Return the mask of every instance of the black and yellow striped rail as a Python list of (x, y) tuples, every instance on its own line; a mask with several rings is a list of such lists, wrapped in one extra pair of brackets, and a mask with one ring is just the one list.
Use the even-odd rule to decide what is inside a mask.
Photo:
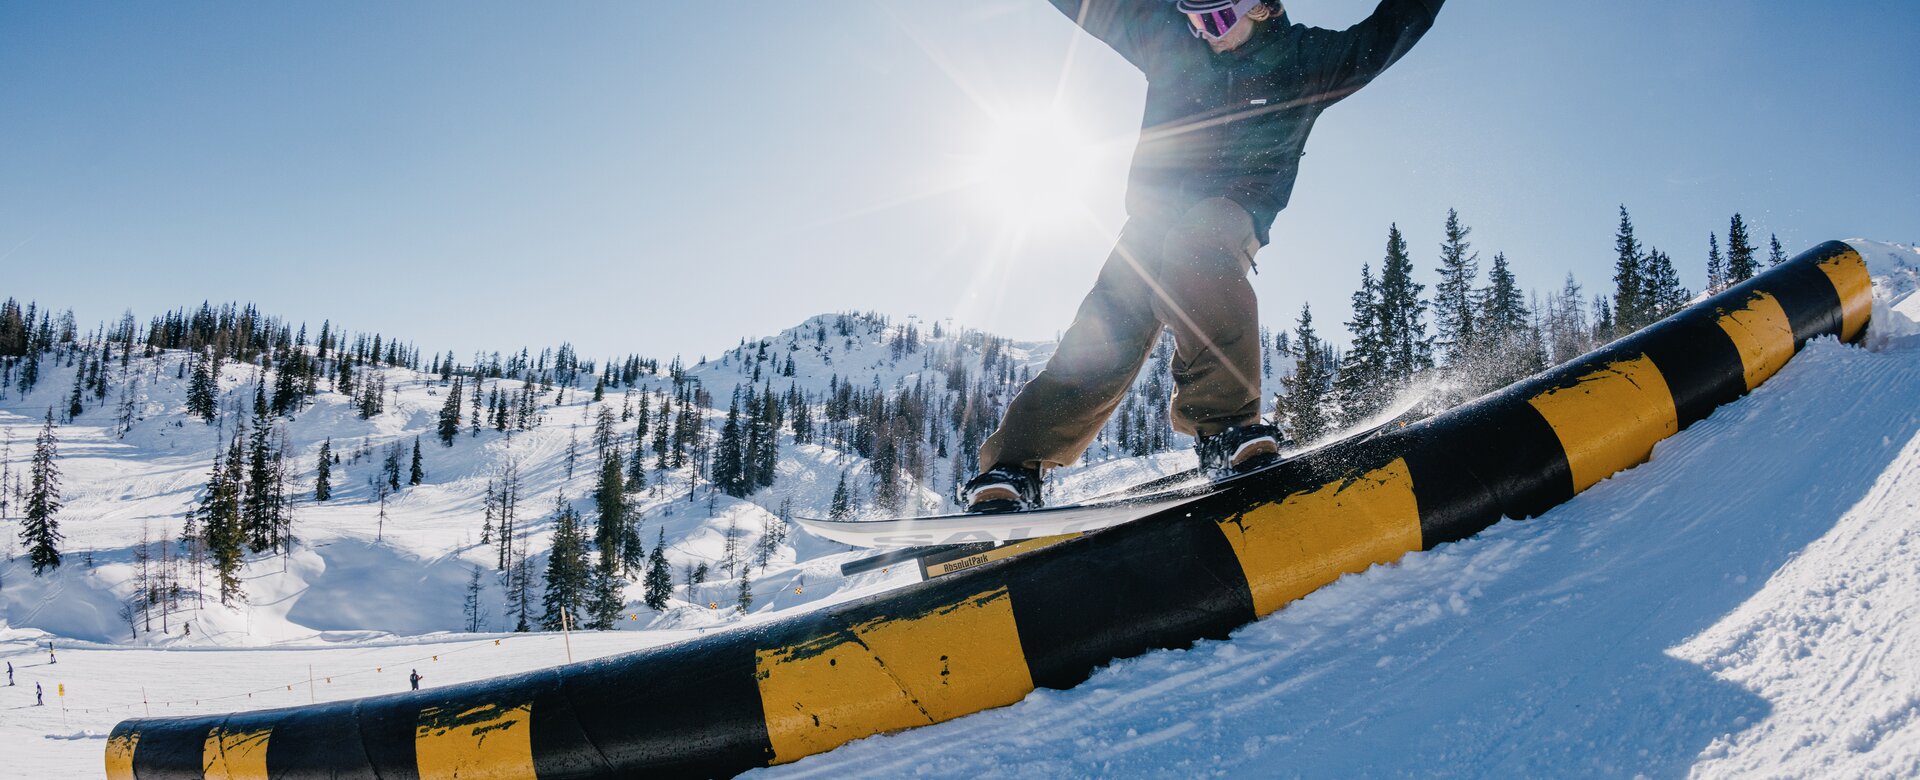
[(128, 720), (115, 727), (105, 750), (109, 778), (541, 778), (719, 776), (798, 759), (873, 734), (925, 725), (1018, 701), (1036, 687), (1069, 688), (1111, 660), (1221, 636), (1350, 572), (1477, 533), (1503, 517), (1532, 517), (1649, 456), (1654, 444), (1751, 390), (1781, 368), (1808, 339), (1826, 335), (1852, 341), (1864, 331), (1870, 310), (1870, 281), (1863, 259), (1843, 243), (1829, 242), (1643, 331), (1527, 381), (1387, 436), (1322, 450), (1252, 480), (1151, 517), (867, 599), (757, 627), (590, 662), (441, 689), (295, 708), (202, 717)]

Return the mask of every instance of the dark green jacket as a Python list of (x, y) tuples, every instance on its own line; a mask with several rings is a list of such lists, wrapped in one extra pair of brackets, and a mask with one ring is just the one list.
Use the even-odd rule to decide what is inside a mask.
[(1295, 24), (1284, 15), (1264, 22), (1251, 40), (1226, 54), (1216, 54), (1193, 34), (1171, 0), (1050, 0), (1057, 8), (1140, 69), (1149, 81), (1142, 134), (1134, 155), (1127, 197), (1127, 211), (1132, 218), (1152, 220), (1175, 216), (1203, 198), (1226, 196), (1248, 208), (1263, 243), (1273, 219), (1288, 203), (1308, 135), (1320, 112), (1368, 83), (1407, 52), (1431, 26), (1443, 0), (1383, 0), (1367, 19), (1341, 32)]

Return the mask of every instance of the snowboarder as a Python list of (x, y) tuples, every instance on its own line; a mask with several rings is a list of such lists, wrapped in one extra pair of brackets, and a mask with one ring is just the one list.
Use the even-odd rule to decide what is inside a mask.
[(6, 668), (8, 683), (9, 688), (15, 686), (14, 677), (14, 671), (10, 661), (6, 663)]
[(417, 669), (410, 670), (410, 671), (409, 681), (410, 681), (411, 690), (420, 690), (420, 683), (423, 677), (417, 673)]
[(983, 469), (961, 491), (969, 511), (1011, 511), (1037, 507), (1045, 470), (1077, 461), (1113, 412), (1165, 326), (1174, 332), (1172, 422), (1175, 430), (1195, 437), (1202, 468), (1220, 477), (1258, 467), (1278, 457), (1279, 431), (1260, 421), (1260, 351), (1255, 293), (1246, 278), (1278, 212), (1287, 205), (1308, 134), (1321, 111), (1365, 85), (1408, 51), (1431, 26), (1444, 0), (1382, 0), (1367, 19), (1342, 32), (1291, 23), (1280, 0), (1050, 0), (1060, 10), (1143, 72), (1148, 83), (1143, 131), (1135, 152), (1127, 192), (1128, 218), (1115, 248), (1044, 370), (1021, 389), (978, 454)]

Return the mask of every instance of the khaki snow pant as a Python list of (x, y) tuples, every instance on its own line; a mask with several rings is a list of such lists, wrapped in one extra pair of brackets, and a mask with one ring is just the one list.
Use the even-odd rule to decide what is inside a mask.
[(978, 457), (982, 469), (1005, 463), (1044, 469), (1073, 463), (1084, 453), (1121, 401), (1166, 326), (1173, 330), (1176, 346), (1170, 370), (1175, 387), (1170, 410), (1174, 430), (1189, 435), (1212, 435), (1230, 427), (1257, 422), (1260, 414), (1260, 353), (1256, 297), (1247, 277), (1260, 244), (1249, 212), (1229, 198), (1209, 198), (1166, 224), (1131, 219), (1046, 367), (1016, 394), (997, 430), (983, 443)]

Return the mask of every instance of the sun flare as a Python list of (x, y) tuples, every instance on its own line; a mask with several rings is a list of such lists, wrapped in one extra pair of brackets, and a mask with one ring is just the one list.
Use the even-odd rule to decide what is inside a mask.
[(977, 197), (984, 207), (1023, 227), (1035, 227), (1044, 222), (1065, 220), (1084, 210), (1095, 168), (1095, 155), (1088, 143), (1064, 116), (1050, 113), (1000, 119), (985, 133), (978, 153), (970, 161), (969, 177), (974, 183)]

